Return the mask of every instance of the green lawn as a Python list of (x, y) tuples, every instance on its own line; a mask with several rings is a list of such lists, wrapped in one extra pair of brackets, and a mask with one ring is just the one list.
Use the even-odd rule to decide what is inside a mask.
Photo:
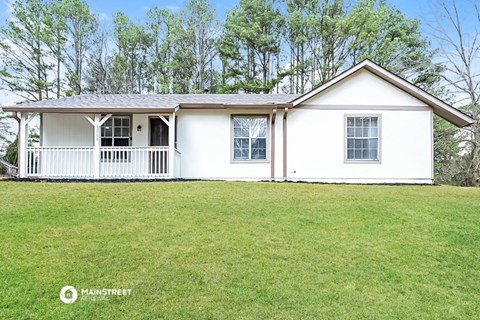
[[(0, 319), (305, 319), (478, 319), (480, 315), (480, 189), (440, 186), (363, 186), (272, 183), (212, 182), (116, 183), (37, 183), (0, 181)], [(59, 290), (69, 284), (79, 289), (130, 288), (133, 295), (96, 301), (78, 300), (69, 306), (59, 300)]]

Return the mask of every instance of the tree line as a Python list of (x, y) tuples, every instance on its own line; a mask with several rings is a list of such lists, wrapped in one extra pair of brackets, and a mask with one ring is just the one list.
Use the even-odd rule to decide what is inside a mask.
[(148, 9), (143, 23), (135, 23), (123, 12), (114, 13), (112, 26), (107, 27), (83, 0), (18, 0), (12, 3), (12, 17), (0, 30), (2, 67), (0, 71), (0, 79), (6, 88), (21, 95), (27, 102), (89, 92), (100, 93), (197, 93), (207, 89), (211, 92), (226, 93), (235, 92), (258, 93), (302, 93), (329, 80), (340, 71), (367, 58), (423, 86), (429, 86), (438, 75), (442, 65), (432, 63), (432, 51), (427, 40), (421, 33), (418, 20), (406, 18), (404, 14), (383, 0), (360, 0), (351, 6), (342, 0), (240, 0), (237, 6), (228, 12), (223, 23), (217, 21), (215, 9), (207, 0), (188, 0), (184, 9), (178, 12), (156, 7)]
[[(116, 12), (108, 26), (83, 0), (17, 0), (12, 3), (11, 17), (0, 29), (0, 79), (2, 88), (14, 92), (25, 101), (36, 101), (86, 93), (201, 93), (206, 89), (213, 93), (303, 93), (326, 82), (342, 71), (367, 58), (403, 77), (429, 92), (446, 99), (452, 96), (446, 88), (455, 88), (467, 95), (469, 100), (464, 109), (478, 120), (467, 132), (459, 131), (441, 119), (435, 119), (435, 155), (437, 175), (441, 181), (462, 184), (478, 184), (480, 180), (480, 137), (478, 87), (479, 79), (474, 70), (478, 63), (479, 56), (478, 41), (466, 40), (462, 31), (462, 20), (455, 2), (450, 6), (441, 1), (437, 9), (440, 19), (429, 28), (452, 28), (448, 32), (440, 30), (427, 34), (421, 30), (420, 20), (409, 18), (385, 0), (240, 0), (236, 6), (227, 12), (224, 21), (218, 21), (214, 7), (206, 0), (187, 0), (183, 9), (177, 12), (157, 7), (150, 7), (141, 23), (135, 22), (123, 12)], [(480, 22), (478, 3), (472, 1), (472, 12), (476, 13), (476, 23)], [(442, 48), (433, 48), (430, 41), (434, 36)]]

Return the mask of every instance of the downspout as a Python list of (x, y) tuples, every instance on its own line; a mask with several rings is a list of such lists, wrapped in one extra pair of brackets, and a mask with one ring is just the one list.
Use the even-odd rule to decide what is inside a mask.
[(272, 110), (271, 129), (271, 157), (270, 155), (271, 161), (271, 180), (274, 181), (275, 179), (275, 125), (276, 115), (277, 109), (276, 108)]
[(287, 121), (288, 111), (288, 107), (285, 107), (284, 111), (283, 120), (283, 180), (287, 180)]

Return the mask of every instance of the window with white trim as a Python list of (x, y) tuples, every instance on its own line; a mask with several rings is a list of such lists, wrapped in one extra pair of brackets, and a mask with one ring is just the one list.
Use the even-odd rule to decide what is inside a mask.
[(263, 115), (259, 116), (233, 116), (233, 161), (262, 160), (267, 160), (267, 137), (268, 117)]
[(347, 116), (346, 121), (346, 127), (347, 151), (346, 159), (349, 161), (379, 161), (379, 116)]
[[(124, 147), (130, 145), (131, 135), (131, 120), (130, 116), (111, 116), (101, 127), (101, 147)], [(130, 162), (130, 152), (126, 150), (118, 149), (112, 150), (101, 150), (101, 160), (105, 162)]]
[(101, 127), (101, 146), (129, 146), (130, 142), (130, 136), (131, 132), (130, 127), (130, 116), (111, 116)]

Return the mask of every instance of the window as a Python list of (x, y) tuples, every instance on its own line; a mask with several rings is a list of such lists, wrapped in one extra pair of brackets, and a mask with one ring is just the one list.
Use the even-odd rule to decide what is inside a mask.
[(268, 124), (267, 116), (233, 116), (233, 160), (266, 160), (267, 150), (267, 122)]
[[(131, 134), (130, 126), (131, 120), (129, 116), (111, 116), (101, 127), (101, 147), (122, 147), (130, 145), (130, 132)], [(125, 162), (129, 161), (130, 155), (128, 151), (124, 150), (116, 150), (112, 151), (108, 150), (101, 150), (101, 159), (105, 162)]]
[(101, 128), (101, 146), (129, 146), (130, 142), (130, 116), (113, 116), (104, 123)]
[(346, 121), (347, 151), (347, 160), (362, 161), (379, 161), (379, 116), (347, 116)]

